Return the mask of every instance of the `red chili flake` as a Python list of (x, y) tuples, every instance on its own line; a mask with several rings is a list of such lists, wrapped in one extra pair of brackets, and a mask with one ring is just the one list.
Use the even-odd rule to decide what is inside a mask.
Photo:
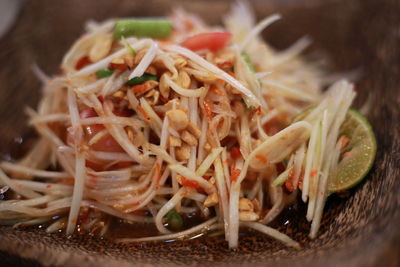
[(232, 170), (231, 171), (231, 175), (230, 180), (232, 181), (236, 181), (238, 178), (241, 172), (239, 169), (234, 169)]
[(109, 66), (110, 69), (113, 70), (118, 70), (122, 72), (128, 69), (128, 65), (126, 64), (120, 64), (114, 63), (110, 63)]
[(216, 82), (217, 85), (221, 86), (221, 87), (225, 85), (225, 81), (221, 79), (218, 79)]
[(316, 175), (317, 175), (318, 171), (314, 169), (314, 170), (311, 171), (310, 176), (313, 177)]
[(235, 146), (231, 148), (230, 154), (233, 159), (237, 159), (242, 157), (242, 155), (239, 148)]
[(265, 156), (261, 154), (257, 154), (255, 157), (260, 161), (263, 163), (267, 163), (268, 161), (267, 157), (265, 157)]
[(229, 61), (225, 61), (223, 62), (217, 63), (217, 66), (222, 69), (225, 69), (232, 68), (234, 64), (232, 63), (234, 62)]
[(210, 89), (210, 91), (217, 95), (223, 96), (225, 95), (223, 91), (216, 87), (217, 86), (212, 85)]
[(212, 101), (208, 99), (205, 99), (203, 102), (204, 110), (206, 114), (206, 116), (209, 122), (210, 120), (211, 122), (212, 117), (212, 113), (211, 109)]
[(261, 113), (261, 108), (259, 105), (258, 107), (253, 110), (252, 109), (252, 114), (256, 115), (260, 115)]
[(145, 93), (148, 89), (148, 87), (146, 83), (141, 83), (143, 84), (138, 84), (131, 87), (131, 89), (135, 94), (139, 95)]
[(158, 186), (161, 178), (161, 168), (160, 164), (157, 163), (156, 166), (157, 183), (157, 187)]
[(198, 182), (193, 180), (187, 179), (186, 177), (182, 177), (181, 184), (183, 185), (181, 186), (188, 187), (196, 189), (200, 188), (200, 186)]
[(226, 71), (227, 73), (233, 77), (235, 77), (235, 73), (231, 71)]
[(90, 57), (85, 56), (81, 58), (80, 58), (75, 65), (75, 69), (78, 70), (79, 70), (92, 63), (89, 58)]
[(203, 176), (204, 179), (208, 181), (210, 180), (211, 176)]

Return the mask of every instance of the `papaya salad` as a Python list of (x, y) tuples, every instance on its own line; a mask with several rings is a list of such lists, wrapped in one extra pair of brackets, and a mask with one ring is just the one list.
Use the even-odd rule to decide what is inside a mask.
[[(45, 225), (47, 233), (62, 232), (68, 236), (78, 232), (104, 235), (111, 229), (110, 218), (116, 218), (127, 223), (153, 224), (158, 231), (154, 235), (138, 237), (133, 233), (115, 241), (125, 243), (192, 238), (197, 235), (217, 230), (222, 232), (231, 249), (238, 246), (239, 228), (250, 228), (265, 234), (291, 247), (299, 247), (298, 243), (285, 234), (269, 226), (285, 208), (298, 200), (307, 204), (306, 218), (310, 223), (310, 238), (317, 236), (328, 195), (351, 188), (366, 175), (374, 160), (376, 148), (375, 137), (367, 120), (358, 112), (350, 108), (356, 94), (351, 83), (343, 79), (329, 86), (330, 79), (318, 63), (306, 61), (300, 54), (309, 44), (309, 38), (302, 38), (284, 51), (276, 51), (259, 36), (268, 26), (282, 18), (279, 14), (271, 15), (257, 23), (249, 8), (238, 2), (224, 18), (224, 27), (210, 27), (196, 16), (179, 9), (166, 18), (129, 18), (108, 20), (102, 23), (88, 22), (84, 33), (64, 56), (61, 65), (62, 74), (50, 78), (35, 67), (35, 73), (43, 81), (42, 97), (36, 110), (26, 108), (30, 124), (39, 136), (25, 157), (16, 161), (0, 162), (0, 193), (6, 197), (0, 201), (0, 224), (18, 226)], [(188, 215), (200, 218), (195, 225), (184, 224)]]

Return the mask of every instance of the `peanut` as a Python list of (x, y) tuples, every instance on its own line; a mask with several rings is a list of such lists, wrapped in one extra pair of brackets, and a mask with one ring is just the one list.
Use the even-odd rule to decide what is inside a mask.
[(185, 129), (189, 123), (189, 120), (187, 115), (184, 111), (177, 109), (173, 109), (175, 110), (170, 110), (166, 112), (166, 116), (168, 117), (170, 126), (174, 129), (178, 131)]

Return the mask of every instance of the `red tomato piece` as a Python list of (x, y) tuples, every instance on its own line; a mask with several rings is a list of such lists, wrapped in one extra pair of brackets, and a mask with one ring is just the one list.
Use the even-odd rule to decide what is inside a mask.
[(87, 56), (83, 56), (85, 57), (80, 58), (75, 65), (75, 69), (78, 70), (82, 69), (83, 68), (92, 63)]
[(184, 187), (188, 187), (196, 189), (198, 189), (200, 186), (198, 182), (193, 180), (187, 179), (186, 177), (182, 177), (182, 181), (181, 182)]
[(225, 47), (231, 38), (232, 34), (228, 32), (210, 32), (208, 33), (201, 33), (190, 37), (181, 43), (181, 45), (193, 51), (197, 51), (205, 49), (207, 49), (213, 52), (215, 52)]
[[(95, 143), (90, 146), (91, 149), (95, 151), (110, 152), (122, 152), (124, 151), (117, 142), (110, 134), (107, 134), (101, 138)], [(102, 125), (98, 124), (91, 124), (93, 125), (88, 125), (84, 126), (85, 134), (86, 139), (89, 140), (96, 135), (96, 134), (105, 129), (106, 128)], [(86, 108), (88, 109), (84, 109), (80, 114), (80, 116), (83, 120), (85, 118), (96, 117), (98, 116), (95, 110), (91, 108)]]
[(233, 159), (237, 159), (242, 157), (241, 153), (239, 148), (235, 146), (236, 147), (232, 147), (232, 150), (231, 148), (230, 154)]

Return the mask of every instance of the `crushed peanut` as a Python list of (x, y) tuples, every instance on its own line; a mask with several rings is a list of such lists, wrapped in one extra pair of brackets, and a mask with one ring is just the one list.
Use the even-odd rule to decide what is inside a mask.
[(215, 82), (217, 79), (218, 78), (211, 74), (208, 75), (194, 74), (194, 77), (198, 80), (202, 82), (206, 82), (204, 83), (211, 82)]
[(206, 151), (210, 151), (211, 149), (211, 145), (207, 142), (204, 147), (204, 148)]
[[(158, 90), (153, 89), (149, 91), (145, 94), (145, 97), (149, 104), (152, 106), (156, 105), (158, 103), (159, 97), (160, 94)], [(158, 83), (154, 81), (148, 81), (145, 83), (152, 82)], [(149, 86), (152, 87), (151, 83), (150, 84)]]
[(184, 111), (177, 109), (173, 109), (175, 110), (170, 110), (166, 112), (166, 116), (168, 117), (170, 126), (174, 129), (178, 131), (185, 129), (189, 123), (189, 120), (187, 115)]
[(200, 138), (201, 134), (201, 132), (199, 128), (194, 124), (191, 122), (190, 121), (187, 127), (187, 130), (197, 138)]
[(174, 56), (175, 60), (174, 61), (174, 66), (177, 68), (182, 68), (186, 66), (187, 64), (187, 62), (183, 57), (179, 56)]
[(250, 211), (243, 211), (239, 213), (239, 217), (240, 221), (257, 221), (259, 219), (259, 215), (254, 212)]
[(180, 138), (176, 137), (171, 135), (169, 138), (169, 142), (170, 146), (175, 147), (180, 147), (182, 144), (182, 142)]
[(134, 62), (134, 56), (130, 53), (126, 53), (123, 57), (125, 64), (128, 65), (129, 68), (131, 68), (135, 65)]
[(170, 90), (170, 88), (167, 83), (166, 80), (166, 75), (169, 75), (166, 73), (164, 73), (161, 77), (160, 79), (159, 90), (161, 94), (164, 98), (168, 98)]
[(109, 34), (105, 35), (102, 35), (98, 37), (95, 43), (91, 48), (89, 52), (89, 57), (90, 61), (95, 62), (96, 62), (102, 59), (108, 55), (111, 50), (112, 44), (112, 36)]
[(210, 183), (214, 185), (216, 182), (215, 178), (213, 177), (212, 176), (209, 180)]
[(216, 192), (215, 192), (211, 194), (207, 196), (207, 197), (204, 202), (204, 206), (206, 207), (210, 207), (215, 205), (218, 204), (219, 200), (218, 196)]
[(252, 202), (254, 209), (255, 212), (259, 212), (261, 211), (261, 207), (260, 203), (257, 198), (256, 198), (252, 200)]
[(182, 145), (184, 146), (178, 147), (176, 148), (175, 153), (177, 160), (182, 161), (187, 161), (190, 157), (190, 147), (186, 145)]
[(252, 211), (254, 210), (254, 206), (252, 202), (249, 199), (245, 198), (241, 198), (239, 201), (239, 210), (242, 211)]
[(189, 88), (191, 81), (189, 74), (185, 71), (184, 70), (180, 70), (178, 74), (178, 78), (177, 83), (183, 88)]
[(124, 99), (126, 95), (124, 91), (120, 90), (119, 90), (112, 95), (112, 96), (116, 98), (123, 99)]
[(145, 72), (153, 75), (157, 75), (157, 69), (153, 66), (149, 66), (146, 70)]
[(113, 208), (119, 211), (123, 211), (125, 209), (125, 205), (118, 203), (119, 204), (115, 204), (114, 203)]
[(139, 51), (138, 51), (136, 55), (135, 56), (134, 60), (134, 64), (139, 64), (140, 62), (143, 58), (147, 51), (147, 49), (143, 49)]
[(197, 146), (198, 142), (197, 140), (192, 134), (185, 130), (185, 131), (182, 132), (181, 136), (182, 140), (188, 144), (190, 146)]
[(127, 132), (128, 138), (134, 145), (138, 147), (143, 145), (145, 142), (146, 141), (145, 138), (144, 134), (140, 131), (133, 132), (135, 131), (131, 128), (127, 128)]
[(174, 103), (176, 107), (177, 106), (179, 105), (179, 100), (175, 99), (168, 101), (165, 105), (164, 103), (165, 110), (168, 111), (174, 109)]
[(111, 63), (114, 64), (119, 64), (117, 65), (124, 64), (125, 64), (125, 62), (124, 58), (120, 57), (118, 57), (113, 59), (112, 59)]
[(227, 62), (235, 62), (235, 54), (233, 52), (229, 51), (228, 52), (224, 52), (220, 54), (216, 57), (215, 56), (213, 61), (215, 65), (221, 64)]

